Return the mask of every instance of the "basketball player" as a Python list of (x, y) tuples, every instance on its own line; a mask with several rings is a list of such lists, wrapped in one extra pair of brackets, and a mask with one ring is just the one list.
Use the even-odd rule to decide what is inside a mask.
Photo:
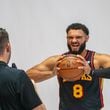
[(12, 65), (12, 67), (10, 67), (9, 68), (8, 63), (10, 59), (11, 53), (11, 46), (9, 41), (9, 37), (7, 31), (4, 29), (0, 28), (0, 110), (46, 110), (43, 104), (35, 90), (33, 85), (31, 81), (25, 72), (22, 70), (17, 69), (15, 64)]
[[(74, 81), (65, 81), (63, 78), (59, 77), (58, 76), (59, 86), (59, 95), (60, 99), (59, 106), (59, 110), (99, 110), (104, 106), (103, 102), (102, 87), (102, 79), (103, 77), (108, 78), (110, 78), (110, 73), (108, 73), (110, 70), (109, 68), (110, 66), (110, 55), (105, 54), (101, 54), (91, 50), (86, 49), (86, 43), (88, 42), (89, 38), (89, 31), (87, 27), (83, 24), (79, 23), (74, 23), (70, 25), (69, 25), (66, 30), (67, 34), (67, 42), (68, 50), (70, 51), (63, 53), (67, 55), (70, 54), (75, 54), (82, 59), (82, 64), (85, 65), (79, 68), (80, 69), (84, 69), (84, 72), (87, 74), (84, 74), (80, 80)], [(34, 79), (37, 82), (45, 80), (54, 76), (57, 74), (58, 74), (55, 68), (57, 60), (61, 59), (63, 56), (61, 55), (57, 55), (59, 56), (52, 56), (46, 59), (39, 64), (34, 66), (27, 71), (30, 78)], [(95, 69), (102, 69), (101, 71), (103, 74), (98, 73), (100, 70), (95, 71)], [(103, 70), (102, 72), (103, 68), (107, 68), (108, 70), (104, 71)], [(90, 71), (89, 64), (91, 68), (91, 73)], [(106, 74), (108, 72), (107, 77)], [(89, 72), (89, 76), (88, 74)]]

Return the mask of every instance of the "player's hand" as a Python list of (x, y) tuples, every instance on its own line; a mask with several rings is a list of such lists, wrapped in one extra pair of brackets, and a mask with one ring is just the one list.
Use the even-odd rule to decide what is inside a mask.
[(56, 76), (57, 74), (58, 76), (60, 68), (58, 66), (62, 60), (63, 59), (67, 56), (63, 55), (61, 55), (61, 56), (57, 61), (54, 67), (53, 72)]
[(91, 70), (91, 68), (88, 63), (85, 59), (85, 58), (80, 55), (78, 55), (76, 56), (82, 60), (77, 60), (77, 62), (80, 62), (83, 66), (78, 67), (78, 69), (83, 69), (85, 74), (90, 74)]

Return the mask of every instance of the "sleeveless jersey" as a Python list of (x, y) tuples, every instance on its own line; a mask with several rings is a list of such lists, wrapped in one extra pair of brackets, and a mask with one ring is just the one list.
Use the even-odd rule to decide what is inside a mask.
[[(60, 77), (58, 77), (59, 85), (59, 98), (60, 96), (59, 103), (60, 101), (59, 106), (59, 110), (100, 110), (101, 107), (103, 107), (103, 103), (102, 90), (102, 79), (99, 79), (101, 78), (95, 76), (91, 73), (89, 74), (90, 75), (84, 74), (80, 80), (76, 81), (67, 81)], [(87, 53), (85, 57), (86, 61), (88, 61), (89, 64), (92, 70), (96, 69), (94, 67), (93, 61), (94, 59), (94, 56), (95, 52), (88, 50), (87, 49)], [(68, 54), (70, 53), (65, 53)]]

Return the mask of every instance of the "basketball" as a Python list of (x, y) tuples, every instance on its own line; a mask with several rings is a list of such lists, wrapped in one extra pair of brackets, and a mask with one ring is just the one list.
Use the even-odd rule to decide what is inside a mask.
[(77, 60), (82, 60), (80, 59), (75, 56), (66, 56), (66, 57), (62, 59), (58, 66), (60, 69), (58, 72), (60, 73), (58, 75), (64, 79), (66, 80), (73, 81), (80, 80), (80, 79), (84, 72), (82, 69), (78, 69), (79, 66), (83, 66), (82, 65), (79, 61), (78, 63)]

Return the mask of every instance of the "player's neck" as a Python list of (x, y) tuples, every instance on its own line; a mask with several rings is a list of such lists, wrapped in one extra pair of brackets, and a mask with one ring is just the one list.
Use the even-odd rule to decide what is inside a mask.
[(85, 48), (82, 53), (80, 55), (84, 57), (86, 56), (87, 52), (87, 50)]

